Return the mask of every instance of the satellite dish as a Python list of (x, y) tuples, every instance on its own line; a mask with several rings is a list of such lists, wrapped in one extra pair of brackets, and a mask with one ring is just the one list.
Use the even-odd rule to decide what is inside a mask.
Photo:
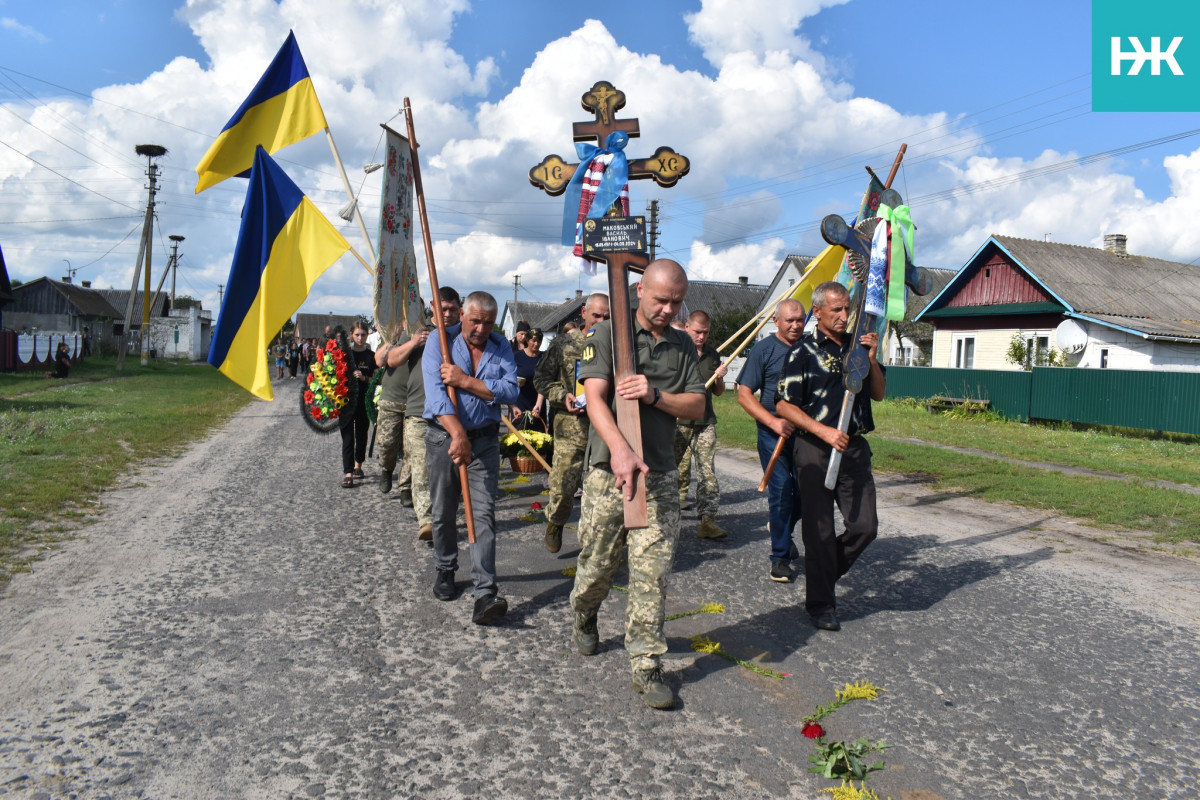
[(1077, 354), (1082, 352), (1086, 346), (1089, 338), (1087, 328), (1084, 324), (1074, 319), (1066, 319), (1057, 326), (1055, 333), (1055, 341), (1058, 348), (1069, 354)]

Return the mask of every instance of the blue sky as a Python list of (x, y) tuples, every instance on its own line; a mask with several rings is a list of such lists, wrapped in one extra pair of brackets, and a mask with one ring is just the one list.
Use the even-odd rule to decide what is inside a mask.
[[(628, 148), (635, 157), (665, 143), (693, 159), (692, 172), (671, 190), (636, 183), (632, 188), (635, 211), (656, 197), (663, 205), (663, 247), (697, 278), (769, 281), (786, 253), (812, 254), (822, 247), (814, 224), (826, 213), (856, 208), (868, 164), (885, 171), (901, 139), (910, 146), (897, 186), (913, 205), (919, 262), (958, 268), (991, 232), (1097, 246), (1104, 232), (1126, 232), (1131, 251), (1186, 261), (1200, 258), (1200, 233), (1190, 233), (1200, 198), (1190, 187), (1200, 171), (1199, 135), (1079, 166), (1062, 162), (1200, 128), (1200, 114), (1090, 113), (1090, 2), (969, 4), (932, 0), (903, 7), (877, 0), (718, 0), (648, 3), (610, 2), (601, 7), (582, 3), (408, 0), (382, 12), (349, 2), (334, 16), (317, 0), (45, 3), (0, 1), (0, 123), (0, 231), (0, 240), (13, 278), (61, 275), (66, 259), (97, 285), (128, 286), (137, 243), (133, 229), (145, 200), (143, 165), (131, 154), (134, 143), (151, 141), (167, 145), (158, 230), (186, 235), (179, 285), (212, 308), (228, 270), (243, 190), (232, 181), (195, 196), (193, 166), (293, 27), (372, 229), (377, 218), (379, 183), (355, 168), (371, 160), (381, 123), (413, 96), (440, 276), (462, 289), (484, 288), (511, 299), (514, 273), (522, 275), (522, 299), (552, 301), (602, 285), (577, 273), (553, 237), (563, 205), (529, 187), (524, 174), (546, 152), (571, 155), (570, 122), (586, 118), (577, 98), (596, 80), (609, 79), (630, 95), (624, 115), (639, 117), (644, 135)], [(331, 218), (346, 200), (324, 142), (317, 137), (279, 154), (287, 170)], [(304, 311), (366, 312), (370, 306), (367, 274), (348, 256), (319, 282)], [(342, 225), (348, 240), (363, 249), (357, 230)], [(156, 242), (156, 273), (166, 259)]]

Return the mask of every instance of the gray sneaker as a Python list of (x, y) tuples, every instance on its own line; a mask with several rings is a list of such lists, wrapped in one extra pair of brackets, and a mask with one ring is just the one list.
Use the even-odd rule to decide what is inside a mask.
[(597, 613), (576, 612), (573, 633), (573, 639), (578, 652), (583, 655), (590, 656), (597, 652), (598, 644)]
[(663, 682), (661, 667), (656, 667), (652, 669), (634, 671), (632, 685), (634, 690), (643, 696), (643, 700), (647, 706), (657, 709), (669, 709), (675, 706), (675, 696), (671, 688)]
[(792, 572), (788, 561), (773, 561), (769, 575), (772, 581), (786, 583), (791, 582), (792, 578)]

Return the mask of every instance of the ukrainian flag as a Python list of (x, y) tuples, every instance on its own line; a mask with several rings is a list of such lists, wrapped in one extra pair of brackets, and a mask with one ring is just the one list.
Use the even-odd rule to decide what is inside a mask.
[(230, 177), (244, 174), (252, 165), (255, 145), (262, 145), (270, 154), (321, 131), (327, 124), (303, 59), (293, 33), (289, 32), (287, 39), (254, 89), (229, 121), (197, 166), (198, 181), (195, 192), (200, 192)]
[(221, 308), (207, 361), (236, 383), (264, 400), (273, 400), (266, 354), (269, 342), (304, 301), (316, 280), (351, 246), (259, 145), (255, 151), (241, 226)]

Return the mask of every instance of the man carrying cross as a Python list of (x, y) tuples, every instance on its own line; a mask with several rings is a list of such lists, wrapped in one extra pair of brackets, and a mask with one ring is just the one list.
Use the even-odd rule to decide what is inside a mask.
[[(640, 302), (632, 325), (637, 372), (615, 384), (611, 321), (600, 322), (586, 339), (580, 371), (585, 391), (590, 428), (579, 535), (581, 547), (570, 605), (575, 613), (573, 639), (580, 654), (594, 655), (598, 647), (597, 611), (610, 590), (624, 547), (628, 545), (629, 592), (625, 642), (633, 673), (633, 686), (650, 708), (673, 708), (675, 694), (663, 681), (660, 658), (668, 649), (663, 631), (666, 588), (679, 531), (678, 478), (672, 450), (677, 418), (699, 419), (704, 412), (705, 390), (697, 366), (694, 342), (669, 324), (683, 302), (688, 282), (682, 267), (674, 261), (659, 260), (649, 264), (637, 289)], [(638, 457), (618, 426), (613, 410), (616, 396), (638, 402), (644, 458)], [(648, 527), (625, 529), (623, 500), (633, 498), (638, 480), (645, 480)]]

